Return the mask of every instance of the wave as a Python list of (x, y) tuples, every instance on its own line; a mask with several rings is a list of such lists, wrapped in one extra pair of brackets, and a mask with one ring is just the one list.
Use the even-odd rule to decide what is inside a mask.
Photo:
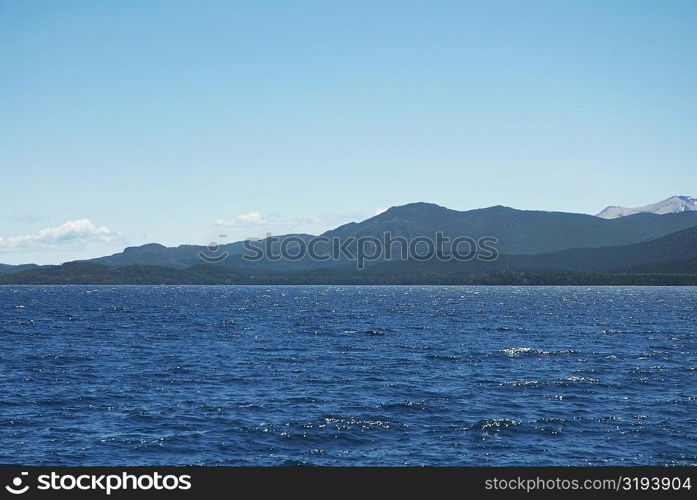
[(552, 350), (544, 350), (531, 347), (511, 347), (500, 350), (503, 354), (510, 357), (514, 357), (522, 355), (557, 355), (572, 354), (577, 353), (577, 351), (568, 349), (566, 350), (560, 350), (556, 351)]

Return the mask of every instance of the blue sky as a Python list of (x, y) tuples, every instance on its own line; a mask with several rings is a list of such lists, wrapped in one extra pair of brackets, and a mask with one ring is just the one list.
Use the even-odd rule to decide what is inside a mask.
[(678, 194), (697, 195), (697, 1), (350, 1), (121, 1), (117, 2), (0, 0), (0, 263), (55, 263), (116, 252), (126, 246), (155, 241), (165, 244), (226, 242), (266, 233), (319, 232), (348, 221), (363, 219), (389, 206), (423, 200), (462, 210), (500, 204), (521, 208), (596, 213), (609, 204), (639, 206)]

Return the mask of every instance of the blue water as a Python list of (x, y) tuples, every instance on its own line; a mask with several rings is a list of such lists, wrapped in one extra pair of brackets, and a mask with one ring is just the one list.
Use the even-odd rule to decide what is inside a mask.
[(270, 465), (293, 464), (340, 465), (472, 465), (697, 464), (697, 289), (625, 287), (360, 287), (338, 286), (214, 287), (0, 286), (0, 463), (64, 465)]

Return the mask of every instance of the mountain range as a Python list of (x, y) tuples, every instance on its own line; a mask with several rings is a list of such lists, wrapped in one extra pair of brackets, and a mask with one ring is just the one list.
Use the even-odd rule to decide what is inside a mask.
[(660, 215), (672, 213), (677, 213), (687, 211), (697, 211), (697, 198), (681, 195), (676, 195), (662, 201), (644, 206), (631, 208), (626, 207), (612, 206), (607, 207), (596, 216), (608, 219), (612, 219), (640, 213), (651, 213)]
[[(465, 211), (459, 211), (428, 203), (415, 203), (395, 207), (361, 222), (352, 222), (326, 232), (321, 236), (343, 242), (362, 237), (382, 238), (386, 233), (409, 240), (418, 237), (435, 238), (437, 231), (450, 238), (465, 236), (473, 238), (494, 237), (499, 255), (495, 260), (450, 261), (383, 258), (367, 265), (365, 270), (357, 270), (354, 262), (347, 260), (316, 261), (308, 257), (295, 261), (248, 260), (243, 258), (244, 242), (230, 243), (215, 249), (216, 255), (226, 253), (228, 257), (215, 264), (205, 262), (199, 255), (211, 253), (207, 247), (195, 245), (168, 247), (154, 243), (128, 248), (116, 254), (57, 266), (0, 266), (0, 283), (127, 283), (366, 282), (393, 283), (468, 282), (492, 282), (494, 276), (507, 276), (527, 273), (527, 281), (537, 282), (529, 275), (554, 273), (556, 283), (561, 275), (585, 273), (684, 276), (677, 281), (686, 285), (684, 275), (692, 275), (697, 285), (697, 210), (687, 208), (690, 197), (673, 197), (663, 202), (638, 209), (618, 209), (612, 214), (609, 207), (597, 216), (571, 213), (521, 210), (501, 206)], [(281, 235), (274, 244), (276, 249), (287, 238), (309, 241), (311, 234)], [(574, 279), (564, 277), (561, 282), (570, 283)], [(622, 211), (638, 210), (625, 215)]]

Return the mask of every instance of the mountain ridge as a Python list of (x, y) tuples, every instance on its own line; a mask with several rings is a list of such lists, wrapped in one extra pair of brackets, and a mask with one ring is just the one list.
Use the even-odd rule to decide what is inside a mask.
[(399, 260), (375, 263), (364, 270), (357, 270), (354, 263), (345, 263), (329, 268), (304, 269), (291, 267), (259, 272), (210, 264), (198, 264), (182, 269), (145, 265), (110, 266), (86, 261), (76, 261), (57, 266), (47, 266), (26, 270), (13, 274), (0, 274), (0, 284), (260, 284), (344, 284), (348, 283), (379, 284), (516, 284), (527, 281), (531, 284), (688, 284), (697, 285), (697, 226), (649, 241), (630, 245), (596, 248), (574, 249), (539, 255), (502, 255), (495, 261), (441, 261), (432, 259), (427, 261)]
[(697, 211), (697, 198), (683, 195), (676, 195), (658, 202), (640, 207), (608, 206), (595, 216), (607, 219), (612, 219), (624, 217), (641, 213), (650, 213), (658, 215), (663, 215), (671, 213), (676, 213), (688, 211)]
[[(649, 213), (641, 213), (610, 219), (584, 214), (535, 210), (520, 210), (502, 205), (463, 211), (455, 210), (432, 203), (418, 202), (390, 208), (379, 214), (359, 222), (351, 222), (325, 232), (320, 236), (345, 241), (350, 238), (369, 237), (383, 238), (386, 233), (408, 239), (419, 237), (435, 238), (437, 231), (450, 238), (465, 236), (475, 238), (494, 236), (498, 241), (495, 247), (509, 260), (517, 255), (517, 262), (536, 261), (535, 255), (549, 255), (549, 262), (555, 262), (557, 252), (582, 251), (589, 248), (620, 247), (650, 241), (697, 226), (697, 211), (685, 211), (660, 215)], [(82, 261), (116, 267), (130, 266), (156, 266), (174, 269), (186, 269), (206, 262), (205, 256), (226, 256), (219, 261), (218, 267), (251, 272), (271, 272), (276, 273), (308, 271), (339, 266), (347, 262), (320, 262), (307, 258), (292, 262), (263, 260), (255, 262), (242, 258), (245, 242), (237, 241), (213, 247), (183, 244), (175, 247), (169, 247), (156, 243), (127, 247), (121, 252)], [(272, 246), (276, 250), (285, 239), (292, 238), (308, 241), (314, 236), (307, 234), (278, 235)], [(16, 273), (32, 268), (36, 265), (13, 266), (0, 265), (0, 274)], [(637, 265), (657, 264), (658, 260), (650, 262), (640, 261)]]

